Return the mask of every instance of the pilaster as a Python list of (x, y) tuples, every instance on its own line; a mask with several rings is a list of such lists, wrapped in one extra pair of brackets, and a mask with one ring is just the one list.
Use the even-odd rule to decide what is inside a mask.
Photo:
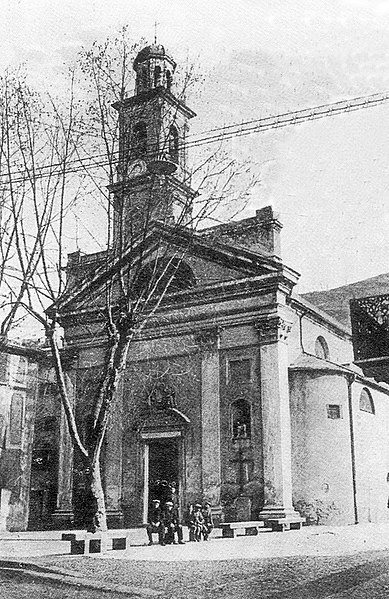
[(292, 506), (291, 449), (291, 434), (288, 371), (288, 356), (287, 339), (292, 325), (287, 318), (278, 314), (259, 319), (256, 326), (258, 332), (260, 345), (261, 395), (263, 435), (264, 506), (259, 519), (284, 518), (292, 519), (299, 516)]
[(201, 354), (201, 412), (202, 434), (202, 486), (203, 498), (210, 502), (216, 512), (220, 510), (221, 468), (220, 425), (220, 388), (219, 355), (220, 330), (217, 326), (209, 329), (204, 329), (196, 335), (196, 341), (200, 348)]
[[(58, 528), (69, 528), (73, 523), (74, 518), (73, 509), (73, 456), (74, 452), (64, 409), (61, 403), (60, 437), (59, 442), (58, 487), (56, 511), (51, 515)], [(74, 403), (75, 393), (75, 372), (69, 374), (65, 372), (65, 379), (69, 398), (72, 404)]]
[(109, 528), (120, 528), (123, 524), (123, 516), (121, 503), (122, 493), (122, 424), (123, 420), (122, 403), (122, 396), (123, 388), (121, 383), (118, 389), (117, 396), (112, 412), (106, 435), (105, 460), (105, 490), (107, 517)]

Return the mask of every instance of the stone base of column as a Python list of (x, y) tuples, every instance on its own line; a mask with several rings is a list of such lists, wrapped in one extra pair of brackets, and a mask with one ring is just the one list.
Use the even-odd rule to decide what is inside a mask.
[(279, 518), (292, 517), (297, 516), (295, 517), (301, 518), (300, 514), (293, 507), (289, 508), (284, 507), (280, 506), (266, 506), (260, 511), (259, 516), (259, 520), (264, 520), (272, 518)]
[(74, 514), (72, 510), (63, 510), (57, 509), (52, 513), (51, 517), (53, 522), (54, 528), (59, 530), (70, 529), (74, 528)]
[(258, 517), (259, 520), (264, 521), (265, 526), (270, 528), (274, 531), (282, 531), (292, 529), (300, 529), (302, 524), (306, 522), (306, 518), (301, 516), (294, 508), (288, 508), (277, 506), (266, 506), (260, 513)]
[(124, 515), (122, 511), (120, 510), (108, 509), (106, 514), (107, 518), (107, 525), (109, 529), (119, 529), (124, 528)]

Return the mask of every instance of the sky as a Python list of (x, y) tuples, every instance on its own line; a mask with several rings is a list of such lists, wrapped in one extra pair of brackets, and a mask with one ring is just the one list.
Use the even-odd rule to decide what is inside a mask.
[[(0, 0), (0, 70), (23, 62), (38, 87), (51, 89), (59, 86), (65, 65), (73, 61), (81, 47), (114, 34), (125, 24), (135, 41), (143, 37), (152, 43), (156, 21), (159, 41), (179, 63), (195, 62), (204, 82), (188, 101), (198, 116), (193, 121), (192, 132), (197, 133), (216, 126), (240, 122), (348, 98), (389, 91), (389, 1), (374, 0), (238, 0), (232, 1), (199, 0), (193, 3), (171, 0)], [(224, 148), (232, 157), (249, 164), (260, 176), (260, 183), (253, 192), (242, 216), (254, 215), (256, 209), (272, 203), (284, 225), (282, 236), (283, 260), (301, 274), (299, 288), (301, 292), (334, 287), (389, 271), (388, 201), (389, 197), (389, 101), (380, 106), (232, 140)]]

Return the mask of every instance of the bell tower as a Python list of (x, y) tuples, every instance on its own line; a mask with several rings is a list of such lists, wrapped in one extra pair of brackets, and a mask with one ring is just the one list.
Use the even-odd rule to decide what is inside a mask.
[(195, 193), (190, 186), (189, 174), (186, 168), (187, 157), (186, 138), (189, 129), (187, 121), (196, 115), (173, 91), (176, 63), (165, 51), (163, 45), (153, 44), (142, 49), (135, 58), (133, 65), (136, 74), (135, 95), (113, 105), (119, 114), (119, 162), (116, 182), (111, 189), (114, 195), (114, 239), (116, 244), (127, 245), (133, 236), (141, 234), (154, 220), (166, 223), (188, 224), (190, 220), (192, 203)]

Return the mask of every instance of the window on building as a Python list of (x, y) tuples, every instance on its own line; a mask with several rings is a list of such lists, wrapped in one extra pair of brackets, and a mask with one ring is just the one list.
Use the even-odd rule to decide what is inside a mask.
[(24, 405), (24, 396), (20, 393), (14, 393), (12, 396), (10, 408), (9, 425), (8, 444), (11, 446), (20, 446), (22, 442), (23, 421)]
[(361, 411), (367, 412), (373, 414), (375, 413), (374, 403), (370, 392), (367, 388), (363, 388), (360, 395), (359, 406)]
[(154, 70), (154, 87), (157, 87), (161, 85), (161, 68), (160, 66), (156, 66)]
[(342, 418), (341, 410), (341, 406), (338, 404), (330, 404), (328, 405), (327, 406), (327, 417), (331, 419), (338, 419)]
[(166, 72), (166, 86), (168, 91), (171, 91), (172, 83), (172, 75), (170, 71), (168, 69)]
[(323, 359), (329, 359), (329, 350), (328, 345), (324, 337), (320, 336), (316, 338), (315, 345), (315, 353), (316, 357)]
[(18, 364), (16, 374), (15, 383), (19, 385), (25, 385), (26, 383), (27, 376), (28, 370), (28, 359), (24, 356), (19, 356), (18, 359)]
[(244, 359), (229, 360), (228, 365), (228, 379), (229, 383), (245, 383), (250, 382), (251, 378), (251, 360), (247, 358), (242, 358)]
[(179, 136), (177, 128), (173, 125), (170, 127), (169, 134), (169, 153), (172, 159), (176, 162), (178, 162), (179, 158)]
[(148, 72), (147, 67), (143, 67), (141, 73), (141, 77), (143, 89), (148, 87)]
[(8, 355), (5, 353), (0, 353), (0, 383), (6, 383), (8, 379)]
[(0, 449), (4, 449), (5, 448), (6, 434), (6, 424), (4, 415), (0, 414)]
[(234, 439), (243, 438), (251, 438), (251, 408), (250, 403), (246, 400), (242, 399), (238, 399), (231, 404), (231, 420), (232, 436)]
[(142, 121), (135, 125), (133, 132), (133, 139), (131, 151), (131, 155), (135, 157), (142, 156), (146, 155), (147, 149), (147, 129), (146, 124)]

